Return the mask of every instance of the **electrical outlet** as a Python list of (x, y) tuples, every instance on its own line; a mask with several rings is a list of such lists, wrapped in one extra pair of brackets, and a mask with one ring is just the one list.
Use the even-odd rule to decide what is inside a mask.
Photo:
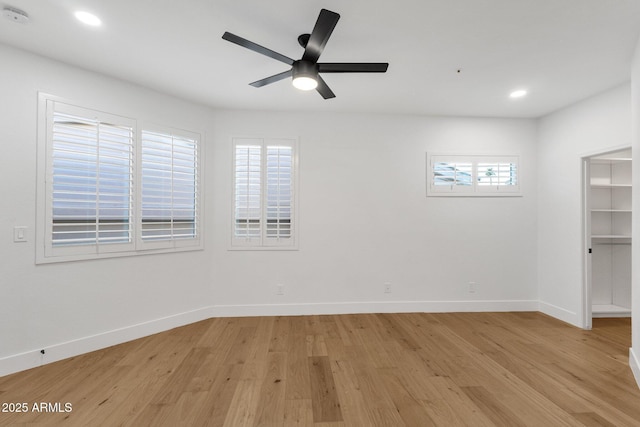
[(476, 290), (477, 286), (476, 282), (469, 282), (468, 285), (468, 293), (476, 293)]
[(284, 285), (282, 284), (277, 284), (276, 287), (276, 294), (279, 295), (284, 295)]
[(385, 282), (384, 285), (384, 293), (391, 293), (391, 283), (389, 282)]

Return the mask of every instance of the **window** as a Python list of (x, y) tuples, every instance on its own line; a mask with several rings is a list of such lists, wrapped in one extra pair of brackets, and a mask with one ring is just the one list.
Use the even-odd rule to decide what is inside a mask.
[(37, 172), (45, 178), (38, 180), (38, 192), (44, 196), (38, 203), (38, 220), (44, 227), (38, 227), (38, 262), (46, 262), (98, 258), (106, 256), (129, 255), (155, 249), (200, 248), (199, 217), (199, 144), (197, 135), (182, 131), (162, 130), (141, 126), (133, 119), (75, 106), (46, 95), (40, 95), (41, 125), (45, 127), (39, 138), (39, 162), (45, 167)]
[(433, 185), (437, 191), (464, 191), (466, 192), (473, 191), (473, 177), (472, 179), (473, 166), (472, 162), (464, 159), (446, 158), (439, 158), (433, 164)]
[(236, 138), (233, 142), (233, 172), (234, 176), (232, 236), (231, 248), (269, 248), (296, 249), (296, 211), (295, 198), (297, 155), (296, 151), (297, 141), (289, 139), (260, 139)]
[(517, 190), (518, 186), (517, 167), (517, 162), (497, 159), (492, 161), (479, 161), (477, 164), (477, 187), (478, 191), (504, 191)]
[(188, 136), (169, 131), (156, 131), (142, 130), (141, 135), (141, 228), (140, 237), (143, 243), (148, 244), (153, 243), (155, 247), (163, 247), (180, 244), (184, 241), (197, 238), (199, 222), (198, 213), (199, 209), (198, 186), (198, 140), (196, 135)]
[(520, 186), (518, 174), (519, 169), (517, 156), (509, 156), (427, 155), (427, 196), (520, 196)]

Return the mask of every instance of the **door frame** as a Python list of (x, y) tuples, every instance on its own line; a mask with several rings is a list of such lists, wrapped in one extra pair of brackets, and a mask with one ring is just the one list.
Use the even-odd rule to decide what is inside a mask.
[(581, 157), (582, 205), (582, 248), (583, 260), (582, 264), (583, 286), (582, 298), (583, 316), (582, 321), (583, 329), (588, 330), (592, 330), (592, 260), (591, 223), (590, 200), (590, 160), (598, 154), (587, 156)]

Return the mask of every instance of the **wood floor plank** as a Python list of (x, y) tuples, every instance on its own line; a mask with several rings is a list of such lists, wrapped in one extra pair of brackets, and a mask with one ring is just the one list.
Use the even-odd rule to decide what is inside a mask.
[(327, 356), (327, 347), (326, 347), (324, 335), (320, 334), (316, 334), (312, 335), (307, 335), (305, 340), (307, 349), (307, 357), (318, 356)]
[(237, 387), (240, 381), (242, 373), (242, 365), (232, 364), (223, 366), (219, 369), (215, 370), (216, 377), (212, 386), (206, 396), (206, 403), (201, 407), (194, 410), (195, 414), (195, 419), (199, 421), (195, 425), (222, 426), (224, 423)]
[(304, 427), (313, 425), (313, 412), (311, 399), (289, 399), (285, 401), (285, 409), (284, 414), (283, 427)]
[(267, 371), (264, 376), (260, 390), (260, 397), (256, 411), (257, 413), (257, 425), (265, 426), (278, 425), (284, 419), (285, 401), (285, 389), (287, 382), (286, 372), (287, 356), (286, 352), (269, 352), (267, 356)]
[(514, 427), (525, 426), (527, 425), (519, 418), (515, 415), (508, 405), (503, 404), (498, 398), (494, 396), (485, 388), (481, 386), (475, 386), (471, 387), (462, 387), (462, 391), (469, 397), (474, 404), (480, 408), (483, 413), (497, 425), (502, 425)]
[(355, 426), (359, 425), (375, 425), (368, 415), (367, 409), (370, 404), (366, 400), (361, 391), (360, 384), (351, 364), (349, 360), (335, 360), (333, 372), (339, 401), (341, 402), (341, 410), (343, 418), (346, 424)]
[(397, 369), (389, 369), (381, 373), (382, 378), (389, 395), (398, 413), (406, 426), (412, 426), (418, 421), (422, 427), (434, 426), (438, 425), (434, 421), (430, 416), (426, 406), (422, 404), (418, 398), (413, 396), (410, 390), (404, 383), (401, 372)]
[(416, 350), (421, 348), (421, 344), (414, 338), (414, 334), (410, 333), (409, 330), (400, 322), (402, 317), (394, 314), (382, 314), (377, 317), (381, 326), (380, 330), (384, 332), (383, 340), (388, 340), (399, 343), (407, 350)]
[(423, 402), (427, 408), (430, 418), (439, 426), (463, 426), (472, 425), (475, 427), (490, 427), (495, 425), (454, 382), (451, 378), (439, 376), (430, 378), (428, 382), (431, 389), (431, 393), (437, 396)]
[(287, 381), (285, 393), (285, 398), (292, 401), (305, 400), (311, 400), (311, 389), (308, 360), (306, 341), (307, 336), (305, 323), (303, 318), (297, 317), (291, 320), (291, 326), (286, 346), (287, 358), (286, 375)]
[(258, 335), (268, 339), (268, 352), (279, 352), (286, 351), (287, 341), (288, 343), (288, 337), (291, 326), (291, 322), (289, 318), (281, 316), (278, 316), (268, 319), (272, 321), (259, 322), (261, 326), (269, 325), (269, 328), (263, 328)]
[(185, 392), (201, 366), (204, 362), (208, 354), (208, 350), (201, 348), (193, 348), (190, 352), (170, 375), (160, 391), (152, 398), (151, 403), (159, 405), (172, 405), (177, 401), (181, 394)]
[(250, 379), (241, 379), (238, 383), (228, 409), (223, 426), (228, 427), (241, 427), (254, 425), (254, 421), (256, 416), (256, 410), (260, 396), (259, 391), (261, 383), (258, 379), (252, 378)]
[(220, 318), (208, 320), (5, 377), (0, 378), (0, 402), (25, 402), (30, 406), (42, 402), (70, 402), (74, 409), (66, 414), (30, 411), (23, 413), (0, 412), (0, 425), (5, 426), (180, 426), (297, 426), (330, 427), (353, 426), (520, 426), (640, 426), (640, 392), (627, 363), (632, 329), (628, 319), (594, 319), (592, 331), (578, 329), (539, 313), (408, 313), (311, 316)]
[(237, 335), (234, 339), (232, 344), (227, 354), (227, 358), (223, 363), (230, 363), (243, 364), (249, 358), (252, 348), (252, 341), (256, 335), (256, 327), (252, 326), (241, 326)]
[(312, 400), (313, 418), (315, 423), (341, 421), (343, 420), (330, 362), (328, 356), (311, 356), (309, 359), (309, 370)]
[(616, 427), (616, 424), (612, 424), (612, 423), (593, 412), (585, 412), (583, 413), (578, 413), (574, 414), (577, 420), (578, 420), (587, 427)]
[(394, 403), (390, 396), (383, 379), (380, 373), (385, 371), (365, 365), (360, 365), (356, 363), (353, 366), (363, 398), (368, 403), (365, 409), (369, 418), (373, 425), (384, 425), (403, 426), (406, 425), (399, 415)]

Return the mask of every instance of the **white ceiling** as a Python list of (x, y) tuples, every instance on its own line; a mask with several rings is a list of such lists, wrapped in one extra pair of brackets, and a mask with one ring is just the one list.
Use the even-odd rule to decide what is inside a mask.
[[(227, 108), (314, 111), (338, 111), (471, 116), (538, 117), (629, 80), (630, 62), (640, 31), (640, 0), (361, 0), (269, 0), (57, 0), (0, 0), (0, 5), (16, 7), (28, 13), (30, 20), (24, 25), (0, 18), (0, 42), (213, 107)], [(227, 30), (297, 60), (303, 54), (296, 36), (311, 31), (322, 7), (342, 14), (319, 62), (390, 62), (387, 74), (326, 74), (322, 76), (338, 97), (327, 101), (315, 92), (299, 92), (285, 80), (256, 90), (247, 83), (287, 70), (286, 65), (223, 40), (221, 35)], [(82, 8), (101, 17), (103, 26), (95, 30), (77, 22), (71, 12)], [(530, 95), (517, 101), (507, 98), (510, 90), (526, 87)]]

